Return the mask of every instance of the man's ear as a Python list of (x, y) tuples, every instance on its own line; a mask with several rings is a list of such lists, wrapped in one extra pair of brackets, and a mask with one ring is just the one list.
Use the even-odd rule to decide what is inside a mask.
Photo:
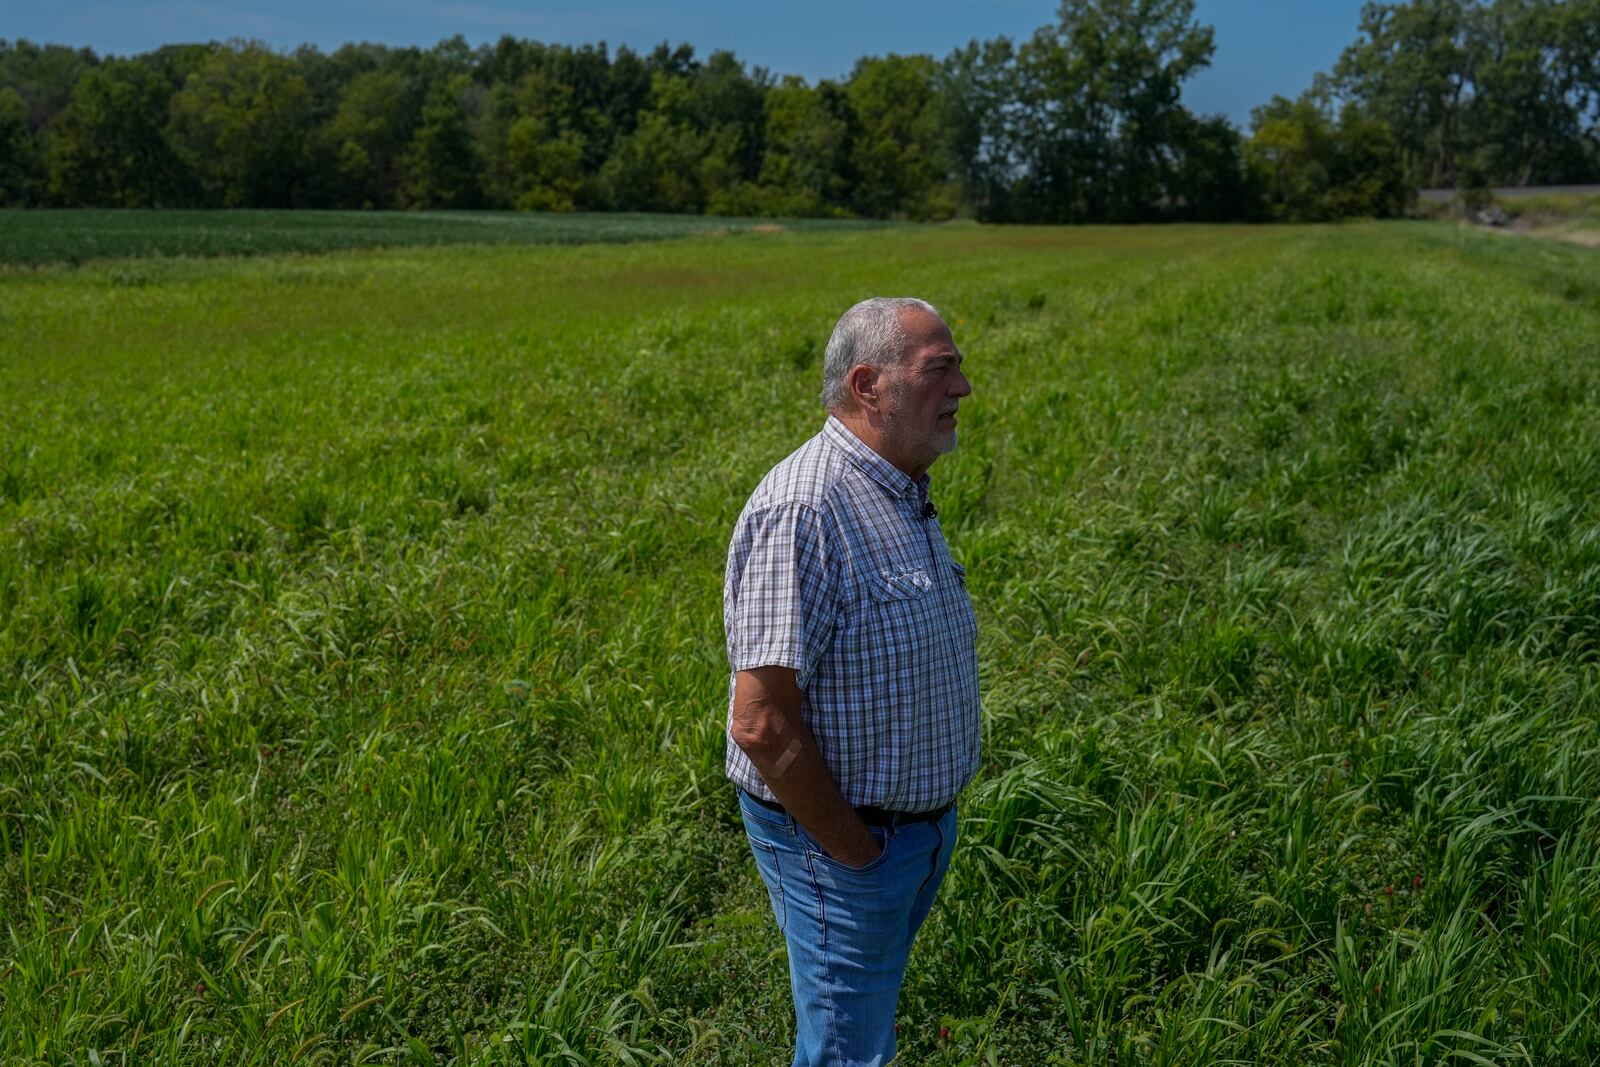
[(851, 368), (846, 377), (846, 390), (860, 408), (876, 412), (879, 405), (879, 392), (881, 385), (881, 377), (877, 368), (864, 364), (857, 364)]

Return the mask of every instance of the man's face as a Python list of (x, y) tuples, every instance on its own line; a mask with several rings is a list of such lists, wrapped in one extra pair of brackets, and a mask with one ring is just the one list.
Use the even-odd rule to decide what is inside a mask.
[(956, 448), (956, 413), (959, 400), (971, 393), (971, 386), (961, 369), (962, 357), (946, 324), (938, 316), (921, 310), (902, 311), (901, 322), (908, 339), (907, 352), (902, 362), (890, 370), (885, 432), (886, 441), (912, 466), (925, 470), (937, 457)]

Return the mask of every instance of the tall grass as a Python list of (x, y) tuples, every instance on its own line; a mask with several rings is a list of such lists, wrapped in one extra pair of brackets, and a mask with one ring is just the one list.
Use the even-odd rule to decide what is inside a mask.
[(1600, 1047), (1600, 626), (1600, 286), (1591, 253), (1416, 224), (1323, 229), (925, 230), (770, 235), (603, 248), (480, 248), (42, 269), (0, 276), (0, 1055), (18, 1062), (769, 1063), (788, 1055), (787, 968), (720, 769), (725, 686), (719, 576), (731, 522), (760, 474), (816, 429), (819, 344), (837, 312), (868, 292), (918, 292), (946, 308), (975, 383), (958, 451), (935, 467), (935, 500), (979, 607), (986, 762), (963, 802), (961, 844), (903, 992), (901, 1042), (906, 1063), (1590, 1063)]

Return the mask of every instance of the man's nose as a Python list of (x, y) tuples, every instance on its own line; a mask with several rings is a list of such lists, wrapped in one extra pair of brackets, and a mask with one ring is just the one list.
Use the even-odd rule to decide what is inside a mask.
[(949, 395), (960, 398), (968, 396), (972, 392), (970, 381), (962, 371), (958, 369), (952, 387), (948, 390)]

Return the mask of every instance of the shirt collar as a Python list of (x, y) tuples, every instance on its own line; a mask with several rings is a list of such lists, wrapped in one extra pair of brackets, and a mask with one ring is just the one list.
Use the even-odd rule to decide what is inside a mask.
[(921, 503), (926, 502), (930, 476), (926, 473), (916, 480), (910, 477), (860, 439), (841, 420), (830, 414), (822, 432), (827, 441), (843, 451), (851, 461), (886, 489), (890, 495)]

